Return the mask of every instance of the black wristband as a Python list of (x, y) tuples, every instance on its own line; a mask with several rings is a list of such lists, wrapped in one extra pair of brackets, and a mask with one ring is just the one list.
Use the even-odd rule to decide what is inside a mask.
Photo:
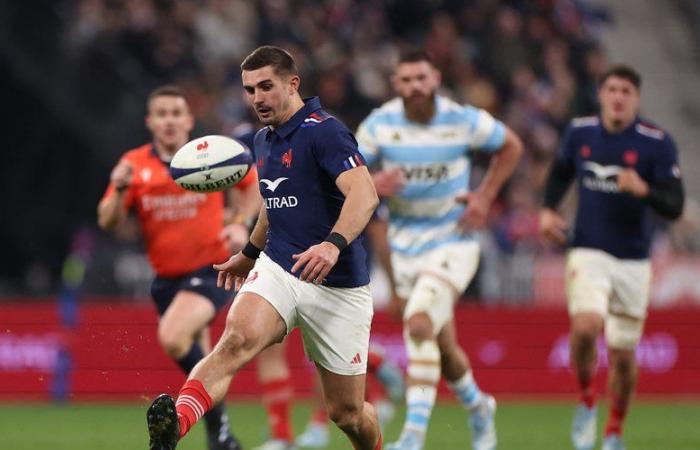
[(241, 251), (242, 254), (247, 257), (254, 260), (258, 258), (262, 250), (258, 248), (249, 241)]
[(339, 233), (335, 232), (331, 232), (325, 241), (329, 242), (336, 246), (341, 252), (348, 246), (348, 243), (344, 236)]

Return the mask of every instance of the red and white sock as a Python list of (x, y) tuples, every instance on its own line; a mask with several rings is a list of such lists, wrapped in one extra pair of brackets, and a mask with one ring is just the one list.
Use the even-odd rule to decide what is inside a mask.
[(200, 381), (195, 379), (191, 379), (184, 384), (179, 393), (176, 402), (176, 408), (180, 430), (180, 439), (184, 436), (198, 420), (202, 418), (207, 411), (212, 407), (212, 400)]
[(266, 406), (271, 435), (272, 439), (277, 439), (284, 440), (291, 443), (293, 439), (292, 429), (290, 417), (290, 406), (292, 394), (292, 386), (289, 378), (285, 378), (262, 383), (263, 401)]
[(311, 422), (315, 424), (322, 425), (327, 425), (329, 418), (325, 406), (319, 405), (315, 410), (311, 418)]
[(612, 395), (611, 401), (610, 410), (605, 432), (605, 436), (608, 436), (612, 434), (622, 435), (623, 424), (626, 416), (628, 403), (629, 402), (615, 395)]
[(579, 402), (585, 404), (588, 409), (592, 408), (595, 404), (596, 400), (596, 396), (595, 389), (593, 385), (593, 381), (594, 377), (590, 376), (585, 379), (578, 379), (579, 383), (580, 391), (580, 395)]

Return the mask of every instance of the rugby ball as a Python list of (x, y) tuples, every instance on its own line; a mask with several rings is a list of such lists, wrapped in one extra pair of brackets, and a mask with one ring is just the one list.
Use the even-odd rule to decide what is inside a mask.
[(251, 151), (243, 144), (229, 137), (218, 135), (209, 135), (192, 140), (180, 148), (175, 154), (170, 163), (170, 173), (174, 181), (183, 188), (190, 191), (206, 193), (225, 190), (236, 184), (244, 178), (253, 163), (253, 157)]

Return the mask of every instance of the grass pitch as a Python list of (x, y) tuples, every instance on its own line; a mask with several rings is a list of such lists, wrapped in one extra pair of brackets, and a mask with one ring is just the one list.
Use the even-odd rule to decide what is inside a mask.
[[(0, 449), (16, 450), (147, 450), (147, 436), (145, 420), (146, 404), (86, 404), (66, 405), (3, 403), (0, 407)], [(573, 404), (562, 402), (540, 401), (503, 401), (498, 405), (497, 422), (500, 450), (558, 450), (571, 448), (568, 436)], [(700, 450), (700, 403), (684, 402), (636, 401), (627, 420), (625, 439), (628, 450)], [(465, 413), (457, 404), (439, 404), (432, 417), (425, 450), (471, 449)], [(263, 442), (266, 432), (266, 421), (263, 408), (259, 404), (244, 402), (229, 402), (229, 410), (235, 431), (247, 450)], [(202, 426), (198, 425), (179, 445), (177, 450), (206, 450)], [(294, 409), (295, 432), (301, 432), (310, 414), (310, 405), (298, 403)], [(385, 443), (394, 440), (398, 435), (403, 419), (403, 409), (398, 409), (396, 419), (385, 429)], [(333, 429), (330, 449), (350, 449), (349, 445), (337, 429)], [(604, 426), (606, 408), (602, 405), (599, 415), (599, 430)]]

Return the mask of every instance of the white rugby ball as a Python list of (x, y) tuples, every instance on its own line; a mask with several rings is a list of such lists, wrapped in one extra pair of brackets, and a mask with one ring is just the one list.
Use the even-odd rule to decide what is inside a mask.
[(170, 163), (170, 172), (174, 181), (184, 189), (196, 192), (212, 192), (224, 190), (236, 184), (244, 178), (253, 163), (253, 156), (251, 151), (243, 144), (229, 137), (218, 135), (210, 135), (191, 140), (177, 151)]

